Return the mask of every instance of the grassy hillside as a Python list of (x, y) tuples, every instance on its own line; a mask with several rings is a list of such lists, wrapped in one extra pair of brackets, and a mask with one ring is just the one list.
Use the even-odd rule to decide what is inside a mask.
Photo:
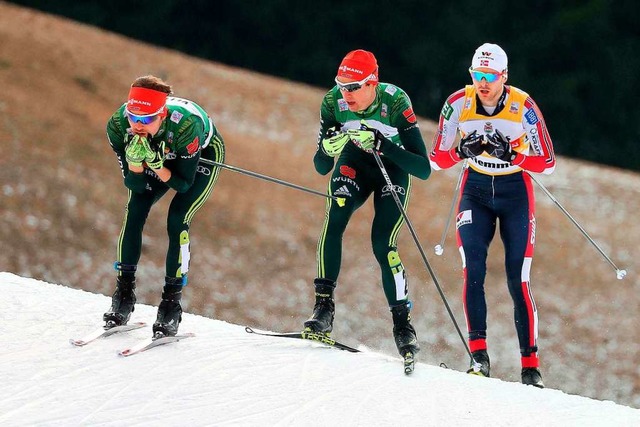
[[(209, 111), (227, 143), (227, 163), (323, 191), (327, 181), (312, 169), (319, 105), (334, 76), (327, 76), (327, 88), (315, 88), (193, 58), (82, 25), (0, 2), (0, 143), (3, 148), (0, 172), (1, 270), (105, 294), (112, 293), (115, 275), (112, 267), (126, 196), (117, 163), (104, 135), (108, 116), (125, 100), (129, 85), (137, 76), (152, 73), (169, 80), (177, 95), (195, 100)], [(640, 229), (635, 220), (640, 208), (640, 175), (561, 158), (554, 176), (539, 178), (619, 266), (630, 272), (624, 281), (615, 280), (615, 272), (544, 193), (538, 191), (537, 242), (532, 281), (540, 318), (541, 352), (545, 382), (551, 388), (640, 407), (640, 380), (638, 376), (640, 292)], [(223, 170), (211, 199), (196, 217), (192, 229), (192, 266), (186, 296), (185, 310), (230, 322), (277, 330), (299, 329), (312, 310), (316, 241), (322, 222), (325, 199)], [(369, 204), (356, 213), (345, 236), (343, 269), (339, 281), (334, 337), (394, 354), (391, 319), (382, 293), (377, 265), (369, 250), (371, 208)], [(442, 258), (432, 254), (445, 224), (459, 169), (434, 173), (427, 182), (415, 180), (409, 215), (460, 325), (464, 329), (461, 302), (461, 268), (453, 228), (449, 230)], [(423, 348), (421, 360), (462, 370), (468, 365), (464, 348), (407, 230), (400, 235), (400, 253), (409, 273), (416, 328)], [(494, 377), (519, 382), (519, 359), (511, 304), (506, 287), (500, 238), (496, 235), (488, 261), (489, 339)], [(143, 258), (139, 270), (139, 300), (157, 305), (163, 282), (166, 244), (165, 219), (169, 196), (153, 209), (145, 229)], [(433, 135), (434, 124), (423, 117), (420, 126), (429, 145)]]

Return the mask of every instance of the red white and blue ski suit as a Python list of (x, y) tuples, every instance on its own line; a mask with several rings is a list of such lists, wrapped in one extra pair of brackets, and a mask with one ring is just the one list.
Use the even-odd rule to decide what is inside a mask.
[(528, 172), (551, 174), (555, 167), (555, 158), (551, 140), (541, 112), (531, 97), (520, 89), (506, 85), (495, 109), (490, 115), (480, 103), (474, 86), (470, 85), (450, 95), (445, 103), (440, 116), (432, 150), (429, 155), (434, 170), (450, 168), (462, 160), (456, 152), (456, 137), (458, 130), (462, 137), (474, 131), (481, 135), (493, 135), (497, 129), (510, 140), (513, 152), (518, 152), (512, 162), (506, 162), (484, 153), (469, 160), (461, 181), (460, 198), (456, 219), (457, 241), (462, 260), (464, 280), (463, 301), (471, 351), (487, 349), (487, 309), (484, 288), (487, 252), (498, 223), (505, 250), (505, 266), (509, 291), (514, 303), (515, 324), (519, 341), (523, 367), (538, 367), (538, 322), (536, 306), (530, 289), (530, 271), (534, 251), (536, 227), (534, 189)]

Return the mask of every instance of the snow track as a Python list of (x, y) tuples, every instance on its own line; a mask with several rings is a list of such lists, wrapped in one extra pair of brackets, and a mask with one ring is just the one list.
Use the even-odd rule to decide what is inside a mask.
[[(353, 354), (300, 340), (278, 339), (247, 334), (243, 327), (184, 313), (181, 330), (194, 332), (198, 337), (154, 349), (129, 358), (118, 357), (115, 351), (151, 335), (151, 328), (147, 327), (98, 340), (84, 347), (74, 347), (69, 342), (70, 336), (79, 336), (100, 324), (102, 314), (109, 305), (109, 297), (0, 273), (1, 298), (0, 327), (0, 379), (0, 426), (40, 425), (53, 426), (88, 425), (113, 426), (259, 426), (322, 425), (379, 426), (407, 424), (420, 425), (475, 425), (588, 426), (603, 425), (632, 426), (640, 419), (640, 410), (547, 389), (542, 390), (493, 379), (481, 378), (421, 363), (419, 354), (415, 372), (410, 377), (403, 374), (401, 358), (368, 351)], [(138, 304), (132, 320), (152, 323), (157, 308)]]

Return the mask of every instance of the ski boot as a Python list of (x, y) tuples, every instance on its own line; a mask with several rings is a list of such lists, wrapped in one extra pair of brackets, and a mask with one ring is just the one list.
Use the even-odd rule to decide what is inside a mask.
[(521, 376), (523, 384), (527, 385), (531, 385), (540, 388), (545, 388), (543, 383), (541, 374), (538, 368), (522, 368)]
[(106, 323), (104, 328), (108, 329), (117, 326), (125, 325), (129, 321), (131, 314), (134, 310), (134, 306), (136, 302), (135, 290), (136, 286), (135, 276), (131, 275), (126, 275), (124, 276), (118, 276), (117, 279), (116, 289), (112, 297), (112, 303), (108, 312), (104, 313), (103, 319)]
[(406, 302), (390, 308), (394, 325), (393, 330), (394, 339), (398, 350), (404, 361), (404, 366), (405, 374), (410, 374), (414, 371), (415, 356), (420, 350), (415, 329), (410, 323), (411, 318), (410, 313), (410, 303)]
[(486, 349), (485, 349), (472, 352), (472, 358), (469, 371), (467, 369), (467, 373), (479, 376), (490, 377), (490, 360)]
[(303, 337), (307, 338), (304, 333), (318, 335), (329, 336), (332, 330), (335, 311), (335, 306), (333, 294), (336, 284), (333, 280), (319, 279), (314, 280), (315, 290), (315, 302), (313, 314), (308, 320), (304, 322), (304, 326)]
[(182, 292), (182, 277), (178, 278), (166, 277), (162, 295), (162, 300), (158, 307), (157, 318), (153, 326), (153, 334), (155, 338), (167, 336), (174, 336), (177, 334), (179, 325), (181, 320), (182, 309), (180, 303)]

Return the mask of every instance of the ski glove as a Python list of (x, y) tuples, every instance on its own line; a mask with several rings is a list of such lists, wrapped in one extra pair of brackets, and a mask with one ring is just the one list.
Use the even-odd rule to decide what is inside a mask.
[(379, 130), (368, 126), (367, 121), (362, 119), (360, 129), (348, 130), (347, 132), (354, 143), (356, 145), (364, 151), (371, 152), (375, 149), (376, 151), (380, 151), (382, 146), (387, 140)]
[(156, 150), (151, 150), (147, 154), (145, 159), (148, 166), (152, 169), (159, 169), (163, 167), (164, 160), (166, 159), (165, 148), (165, 143), (163, 140), (158, 146)]
[(142, 166), (142, 162), (145, 161), (148, 152), (151, 151), (146, 137), (138, 135), (134, 135), (129, 143), (125, 149), (125, 158), (129, 165), (133, 166), (138, 167)]
[(513, 152), (510, 142), (509, 138), (504, 136), (500, 131), (496, 129), (495, 133), (487, 137), (487, 153), (492, 156), (506, 162), (512, 162), (515, 158), (518, 152)]
[(484, 143), (484, 136), (478, 135), (476, 129), (474, 131), (468, 134), (461, 139), (457, 148), (456, 151), (459, 157), (463, 159), (468, 158), (473, 158), (481, 154), (485, 150)]
[(339, 156), (345, 146), (349, 140), (349, 135), (341, 132), (338, 132), (329, 137), (322, 140), (322, 144), (323, 150), (328, 156), (335, 157)]

